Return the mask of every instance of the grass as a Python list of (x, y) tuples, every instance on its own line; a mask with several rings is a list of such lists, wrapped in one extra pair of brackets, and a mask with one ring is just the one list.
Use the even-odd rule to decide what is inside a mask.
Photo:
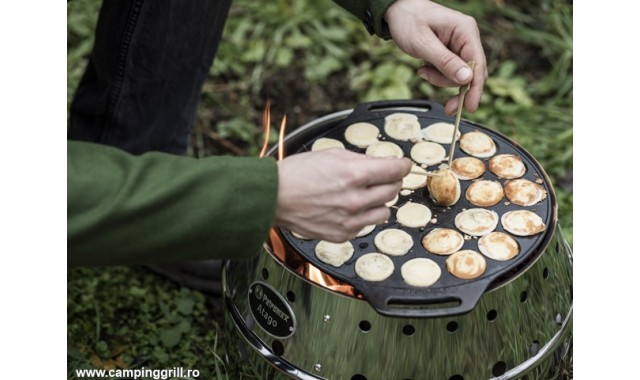
[[(189, 154), (200, 157), (216, 154), (256, 155), (259, 149), (261, 113), (267, 97), (271, 98), (276, 119), (285, 112), (293, 128), (328, 113), (350, 108), (362, 101), (401, 98), (427, 98), (442, 102), (455, 90), (436, 89), (413, 75), (420, 62), (407, 57), (390, 43), (369, 36), (360, 23), (328, 0), (255, 2), (248, 0), (235, 0), (216, 61), (204, 86)], [(263, 379), (269, 376), (227, 358), (221, 314), (209, 307), (200, 293), (175, 285), (138, 267), (112, 267), (108, 268), (77, 268), (68, 270), (68, 378), (73, 380), (75, 368), (169, 368), (180, 366), (201, 370), (201, 378), (232, 379)], [(466, 113), (464, 117), (499, 130), (516, 140), (534, 155), (551, 176), (558, 196), (561, 223), (571, 242), (573, 197), (570, 185), (573, 161), (572, 98), (572, 6), (570, 1), (553, 0), (525, 3), (508, 0), (481, 1), (470, 0), (455, 3), (459, 10), (472, 15), (479, 21), (490, 73), (480, 108), (475, 114)], [(72, 97), (91, 49), (93, 32), (100, 2), (96, 0), (75, 0), (68, 3), (68, 103)]]

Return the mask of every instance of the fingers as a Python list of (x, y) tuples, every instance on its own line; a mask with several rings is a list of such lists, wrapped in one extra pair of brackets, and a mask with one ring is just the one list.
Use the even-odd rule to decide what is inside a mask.
[[(473, 79), (473, 73), (471, 69), (464, 60), (447, 48), (433, 32), (429, 31), (421, 38), (417, 50), (416, 55), (435, 66), (435, 68), (447, 78), (450, 84), (447, 86), (467, 84)], [(426, 72), (427, 76), (430, 73)]]
[(365, 186), (372, 186), (397, 182), (407, 175), (411, 169), (411, 162), (409, 159), (405, 158), (400, 159), (387, 157), (385, 158), (377, 158), (365, 156), (363, 161), (358, 163), (359, 169), (365, 177)]

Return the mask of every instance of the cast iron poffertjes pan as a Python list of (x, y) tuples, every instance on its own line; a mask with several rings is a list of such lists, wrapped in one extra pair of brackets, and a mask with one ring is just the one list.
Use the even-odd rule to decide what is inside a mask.
[[(557, 203), (549, 178), (533, 157), (519, 145), (500, 133), (464, 119), (459, 126), (461, 134), (477, 130), (485, 133), (493, 139), (497, 148), (496, 154), (513, 154), (519, 156), (526, 166), (526, 172), (522, 178), (539, 183), (547, 193), (547, 197), (541, 202), (529, 207), (514, 205), (505, 198), (495, 206), (483, 208), (497, 212), (500, 217), (506, 212), (517, 210), (530, 210), (540, 216), (546, 225), (545, 231), (532, 236), (522, 237), (510, 234), (519, 243), (520, 253), (509, 261), (498, 261), (485, 257), (487, 264), (485, 272), (479, 278), (468, 280), (456, 278), (447, 271), (445, 263), (448, 256), (435, 255), (425, 250), (421, 243), (423, 237), (434, 228), (450, 228), (458, 231), (454, 223), (455, 216), (465, 209), (478, 208), (465, 198), (466, 188), (474, 181), (461, 181), (461, 198), (455, 205), (450, 207), (438, 206), (430, 197), (425, 186), (406, 196), (401, 195), (393, 210), (387, 223), (377, 225), (370, 234), (351, 240), (355, 250), (353, 257), (338, 269), (319, 260), (314, 253), (318, 240), (300, 240), (285, 229), (280, 229), (280, 233), (291, 246), (307, 260), (324, 272), (353, 286), (371, 306), (384, 315), (399, 317), (438, 317), (462, 314), (471, 311), (485, 292), (514, 278), (530, 267), (543, 252), (552, 236), (557, 222)], [(346, 127), (357, 122), (370, 122), (381, 130), (381, 140), (394, 142), (401, 147), (406, 157), (410, 157), (410, 152), (413, 142), (394, 140), (384, 133), (384, 117), (396, 112), (411, 113), (418, 117), (422, 129), (436, 122), (454, 123), (454, 118), (446, 115), (441, 104), (425, 100), (399, 100), (359, 104), (348, 117), (320, 131), (294, 134), (286, 144), (287, 151), (291, 154), (309, 151), (314, 141), (320, 137), (332, 138), (343, 142), (348, 150), (364, 153), (365, 149), (358, 148), (345, 141), (344, 134)], [(362, 254), (377, 252), (373, 238), (380, 232), (390, 228), (397, 228), (410, 234), (415, 244), (405, 256), (390, 256), (395, 266), (393, 274), (386, 280), (379, 282), (370, 282), (358, 277), (355, 271), (355, 262)], [(407, 284), (401, 276), (400, 269), (405, 262), (417, 258), (429, 258), (440, 266), (442, 273), (438, 281), (430, 287), (414, 287)], [(395, 209), (409, 201), (426, 205), (431, 211), (437, 222), (428, 224), (423, 228), (411, 228), (400, 225), (396, 220)], [(489, 171), (488, 158), (483, 160), (487, 167), (486, 173), (478, 179), (498, 181), (503, 186), (506, 181)], [(463, 250), (469, 249), (478, 252), (478, 238), (471, 238), (464, 241)], [(469, 156), (456, 145), (454, 158)], [(506, 232), (500, 221), (495, 231)], [(428, 171), (436, 171), (439, 164), (427, 167)], [(442, 144), (448, 153), (450, 144)]]

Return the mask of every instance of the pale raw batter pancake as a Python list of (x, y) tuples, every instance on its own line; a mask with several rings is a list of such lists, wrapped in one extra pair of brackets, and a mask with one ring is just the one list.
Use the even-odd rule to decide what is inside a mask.
[(525, 174), (526, 168), (520, 157), (514, 155), (508, 154), (503, 154), (493, 157), (489, 162), (489, 170), (501, 178), (509, 179), (513, 179), (521, 177)]
[(507, 181), (504, 186), (504, 190), (506, 198), (513, 203), (522, 206), (531, 206), (543, 200), (546, 196), (546, 192), (540, 185), (525, 179), (517, 179), (515, 180)]
[(363, 255), (356, 260), (355, 265), (355, 273), (361, 278), (368, 281), (377, 282), (387, 279), (394, 272), (394, 265), (392, 261), (388, 256), (378, 253), (369, 253)]
[(482, 255), (472, 250), (463, 250), (453, 254), (447, 258), (446, 263), (447, 270), (455, 277), (463, 279), (474, 279), (480, 277), (484, 272), (486, 268), (486, 261)]
[(461, 191), (460, 183), (456, 175), (449, 169), (440, 169), (436, 176), (428, 177), (427, 182), (427, 187), (431, 196), (437, 204), (444, 206), (450, 206), (455, 204), (459, 200)]
[[(422, 136), (427, 140), (442, 144), (451, 144), (454, 130), (455, 128), (454, 124), (443, 122), (437, 122), (430, 125), (426, 128), (422, 129)], [(461, 132), (457, 131), (456, 142), (460, 137), (460, 133)]]
[[(409, 173), (407, 176), (403, 177), (402, 182), (402, 189), (415, 190), (425, 186), (427, 182), (427, 176), (416, 174)], [(427, 171), (419, 166), (413, 165), (410, 171), (416, 172), (427, 173)]]
[(502, 232), (493, 232), (484, 236), (478, 240), (478, 247), (481, 253), (494, 260), (501, 261), (509, 260), (516, 256), (519, 252), (519, 248), (518, 244), (514, 238), (507, 234)]
[(453, 160), (452, 163), (451, 168), (460, 180), (470, 180), (478, 178), (482, 176), (486, 170), (485, 164), (480, 160), (474, 157), (462, 157)]
[(480, 158), (485, 158), (490, 157), (496, 153), (496, 146), (493, 140), (487, 134), (477, 131), (472, 132), (469, 132), (461, 136), (460, 141), (460, 148), (469, 155)]
[(493, 231), (497, 226), (499, 220), (499, 216), (495, 211), (478, 208), (472, 208), (474, 209), (469, 209), (458, 214), (455, 218), (455, 226), (461, 231), (472, 236), (483, 236)]
[(295, 237), (302, 240), (312, 240), (294, 231), (290, 231), (294, 237)]
[(404, 154), (401, 148), (397, 144), (390, 142), (385, 141), (372, 144), (367, 148), (365, 154), (369, 156), (376, 157), (383, 157), (394, 156), (400, 158), (404, 157)]
[(517, 210), (515, 211), (511, 211), (504, 214), (501, 219), (502, 226), (509, 232), (515, 235), (522, 236), (528, 236), (537, 234), (544, 231), (546, 227), (541, 217), (531, 211), (525, 210)]
[(446, 152), (443, 146), (439, 144), (432, 142), (423, 141), (415, 144), (412, 146), (410, 153), (412, 159), (417, 162), (429, 166), (437, 164), (443, 161), (446, 156)]
[(374, 125), (370, 123), (364, 122), (359, 122), (349, 125), (351, 126), (347, 127), (344, 133), (345, 140), (349, 143), (358, 147), (359, 148), (366, 148), (370, 145), (379, 142), (378, 137), (380, 133), (379, 129)]
[(436, 228), (428, 233), (422, 240), (422, 244), (425, 249), (433, 254), (444, 255), (449, 255), (461, 249), (464, 243), (464, 238), (460, 233), (452, 229), (444, 228)]
[(356, 237), (362, 237), (367, 235), (373, 231), (375, 229), (376, 225), (375, 224), (373, 225), (368, 225), (364, 227), (357, 233)]
[(413, 246), (413, 239), (407, 232), (397, 229), (387, 229), (380, 232), (374, 237), (374, 243), (376, 247), (382, 253), (393, 256), (401, 256), (406, 254)]
[(351, 258), (354, 252), (354, 247), (350, 242), (338, 243), (333, 243), (322, 240), (316, 245), (315, 250), (316, 257), (321, 261), (335, 267), (340, 267)]
[(311, 151), (317, 151), (334, 148), (342, 149), (346, 149), (343, 143), (335, 139), (327, 138), (319, 138), (314, 142), (312, 146)]
[(401, 274), (405, 282), (411, 286), (420, 287), (429, 287), (437, 282), (441, 275), (441, 270), (438, 264), (432, 260), (424, 258), (417, 258), (408, 261), (401, 266)]
[(396, 204), (399, 198), (399, 195), (401, 194), (397, 194), (391, 201), (385, 203), (385, 206), (390, 207)]
[(421, 131), (420, 124), (416, 115), (404, 113), (394, 113), (385, 117), (384, 131), (391, 138), (402, 141), (416, 141), (420, 140)]
[(503, 189), (499, 182), (486, 180), (479, 180), (472, 183), (468, 188), (466, 192), (466, 198), (474, 205), (483, 207), (487, 207), (495, 205), (503, 199), (504, 195)]
[(397, 210), (396, 216), (397, 222), (404, 226), (413, 228), (417, 228), (426, 226), (432, 217), (432, 213), (429, 208), (421, 204), (411, 202), (407, 202)]

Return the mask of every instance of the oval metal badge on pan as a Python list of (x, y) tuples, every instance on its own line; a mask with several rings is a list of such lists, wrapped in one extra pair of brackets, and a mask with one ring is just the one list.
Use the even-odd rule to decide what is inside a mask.
[(277, 338), (289, 338), (295, 331), (296, 323), (294, 313), (283, 297), (273, 288), (264, 282), (256, 281), (251, 284), (248, 293), (248, 297), (250, 310), (254, 319), (263, 330), (270, 335)]

